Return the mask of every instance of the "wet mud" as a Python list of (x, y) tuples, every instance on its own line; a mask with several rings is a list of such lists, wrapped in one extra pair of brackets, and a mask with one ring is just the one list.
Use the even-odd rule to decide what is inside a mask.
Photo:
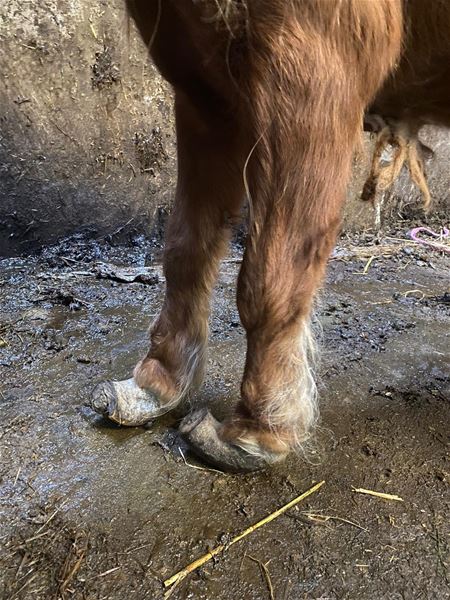
[[(86, 240), (78, 235), (36, 255), (0, 261), (0, 443), (1, 447), (0, 478), (0, 598), (162, 599), (162, 581), (218, 543), (222, 543), (322, 479), (326, 481), (321, 490), (284, 515), (255, 532), (185, 579), (173, 592), (172, 599), (270, 599), (268, 577), (257, 560), (266, 565), (276, 600), (318, 599), (448, 599), (449, 470), (448, 455), (449, 392), (449, 262), (435, 251), (389, 239), (360, 238), (341, 242), (329, 266), (328, 277), (316, 310), (322, 348), (319, 375), (322, 419), (308, 460), (293, 456), (266, 472), (235, 476), (204, 470), (175, 433), (180, 415), (168, 415), (143, 428), (121, 428), (97, 416), (84, 405), (94, 385), (107, 378), (125, 379), (146, 348), (146, 328), (161, 306), (164, 284), (159, 250), (139, 237), (129, 249)], [(203, 387), (189, 399), (195, 405), (207, 404), (220, 419), (238, 398), (246, 341), (235, 305), (235, 282), (241, 254), (236, 246), (223, 264), (214, 297), (207, 375)], [(404, 502), (389, 502), (353, 492), (353, 486), (399, 495)], [(403, 230), (392, 237), (405, 237)]]

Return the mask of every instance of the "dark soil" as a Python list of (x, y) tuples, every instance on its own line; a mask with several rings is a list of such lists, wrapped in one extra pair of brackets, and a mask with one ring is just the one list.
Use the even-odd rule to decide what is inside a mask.
[[(0, 261), (1, 530), (0, 597), (11, 599), (162, 599), (163, 580), (217, 544), (250, 525), (324, 478), (323, 488), (294, 509), (255, 532), (192, 575), (173, 591), (172, 599), (270, 599), (268, 581), (256, 559), (267, 565), (276, 600), (321, 599), (448, 599), (449, 582), (446, 570), (448, 522), (449, 323), (449, 261), (432, 250), (386, 238), (378, 245), (369, 237), (344, 243), (335, 252), (317, 313), (323, 330), (320, 384), (322, 419), (317, 435), (317, 450), (307, 461), (293, 456), (272, 471), (234, 477), (193, 467), (195, 460), (187, 455), (188, 467), (178, 451), (175, 416), (166, 417), (147, 428), (122, 429), (98, 418), (83, 406), (93, 386), (103, 378), (125, 378), (146, 348), (146, 327), (161, 306), (164, 282), (157, 252), (140, 238), (131, 248), (118, 248), (74, 237), (31, 257)], [(191, 402), (207, 402), (220, 418), (237, 399), (246, 343), (233, 298), (240, 256), (237, 248), (223, 265), (215, 295), (207, 379)], [(400, 495), (405, 502), (387, 501), (353, 492), (352, 486)], [(130, 282), (111, 265), (136, 268)], [(375, 258), (363, 273), (370, 255)]]

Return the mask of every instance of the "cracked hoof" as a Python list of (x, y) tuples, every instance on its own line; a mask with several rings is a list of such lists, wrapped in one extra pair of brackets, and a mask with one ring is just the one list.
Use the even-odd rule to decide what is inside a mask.
[(148, 389), (143, 389), (138, 386), (133, 378), (122, 381), (108, 381), (100, 383), (94, 389), (90, 401), (88, 405), (95, 411), (100, 414), (121, 425), (128, 426), (140, 426), (167, 412), (173, 407), (173, 403), (161, 404), (157, 395)]
[(234, 443), (223, 441), (219, 435), (221, 425), (211, 414), (207, 409), (201, 409), (190, 414), (182, 421), (179, 428), (180, 432), (189, 443), (193, 452), (206, 462), (224, 471), (237, 472), (249, 472), (263, 469), (285, 458), (286, 454), (272, 452), (265, 450), (255, 442), (251, 441), (247, 442), (241, 441)]

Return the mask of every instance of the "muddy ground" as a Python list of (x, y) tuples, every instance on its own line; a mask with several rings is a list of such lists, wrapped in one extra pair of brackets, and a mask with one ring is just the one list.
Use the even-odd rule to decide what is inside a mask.
[[(179, 453), (175, 417), (165, 417), (148, 428), (121, 429), (95, 416), (84, 404), (94, 384), (108, 377), (125, 378), (146, 347), (146, 327), (161, 305), (164, 285), (158, 248), (138, 237), (131, 248), (112, 247), (105, 241), (86, 241), (76, 236), (31, 257), (0, 261), (1, 476), (1, 531), (0, 598), (14, 599), (162, 599), (162, 580), (232, 534), (236, 534), (322, 479), (327, 483), (305, 502), (227, 550), (223, 556), (187, 578), (173, 593), (172, 599), (270, 599), (268, 580), (257, 561), (266, 564), (276, 600), (318, 599), (448, 599), (450, 583), (446, 572), (448, 521), (449, 323), (449, 262), (435, 251), (406, 242), (406, 225), (377, 241), (370, 235), (339, 241), (317, 312), (323, 329), (320, 380), (322, 418), (317, 437), (317, 449), (308, 462), (295, 457), (268, 472), (235, 477), (193, 467), (195, 459), (187, 455), (188, 467)], [(205, 384), (191, 401), (208, 403), (219, 417), (237, 400), (246, 344), (233, 298), (241, 250), (236, 246), (223, 266), (214, 301), (208, 369)], [(352, 492), (352, 485), (400, 495), (405, 502), (386, 501)], [(139, 268), (123, 274), (110, 265)]]

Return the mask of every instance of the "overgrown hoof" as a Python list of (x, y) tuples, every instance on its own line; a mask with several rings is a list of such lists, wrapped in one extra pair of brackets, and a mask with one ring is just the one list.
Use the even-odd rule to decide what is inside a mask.
[(265, 450), (256, 444), (247, 444), (243, 442), (230, 443), (221, 439), (220, 434), (221, 425), (211, 414), (207, 409), (202, 409), (189, 414), (180, 424), (179, 431), (189, 443), (193, 452), (207, 463), (223, 471), (236, 472), (248, 472), (261, 470), (284, 459), (286, 454), (272, 452)]
[(172, 408), (173, 404), (162, 404), (159, 400), (158, 396), (149, 389), (143, 389), (138, 386), (133, 378), (122, 381), (108, 381), (100, 383), (94, 388), (88, 405), (96, 412), (121, 425), (128, 426), (140, 426), (167, 412)]

